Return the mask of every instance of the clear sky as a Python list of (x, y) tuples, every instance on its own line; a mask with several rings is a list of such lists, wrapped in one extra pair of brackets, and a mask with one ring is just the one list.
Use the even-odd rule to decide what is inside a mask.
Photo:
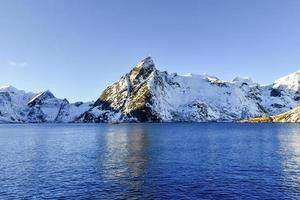
[(137, 0), (0, 0), (0, 85), (12, 85), (20, 89), (37, 92), (49, 89), (59, 98), (68, 98), (71, 102), (79, 100), (86, 101), (95, 100), (106, 86), (114, 82), (131, 69), (132, 66), (144, 57), (151, 55), (158, 69), (181, 74), (193, 73), (200, 74), (205, 73), (216, 76), (225, 80), (231, 80), (236, 76), (249, 76), (255, 81), (263, 84), (267, 84), (280, 77), (300, 69), (300, 0), (294, 0)]

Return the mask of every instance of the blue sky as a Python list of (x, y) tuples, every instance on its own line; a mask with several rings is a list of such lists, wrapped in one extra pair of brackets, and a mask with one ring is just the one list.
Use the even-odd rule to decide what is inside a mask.
[(193, 73), (214, 75), (222, 79), (230, 80), (237, 76), (250, 76), (254, 81), (264, 84), (270, 83), (277, 78), (300, 69), (300, 1), (296, 0), (187, 0), (183, 1), (155, 0), (104, 0), (1, 0), (0, 5), (0, 86), (9, 84), (21, 89), (35, 92), (49, 89), (58, 97), (62, 98), (66, 97), (71, 101), (83, 100), (81, 101), (95, 100), (106, 86), (114, 82), (131, 69), (133, 65), (146, 56), (151, 55), (159, 69), (182, 74)]

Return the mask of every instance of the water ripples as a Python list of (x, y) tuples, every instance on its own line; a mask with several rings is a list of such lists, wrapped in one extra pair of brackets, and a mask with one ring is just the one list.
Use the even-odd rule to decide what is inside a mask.
[(300, 125), (290, 124), (259, 124), (255, 125), (222, 123), (185, 123), (173, 124), (122, 124), (118, 125), (98, 124), (49, 124), (27, 125), (0, 125), (0, 132), (0, 199), (57, 199), (61, 198), (80, 199), (230, 199), (300, 199)]

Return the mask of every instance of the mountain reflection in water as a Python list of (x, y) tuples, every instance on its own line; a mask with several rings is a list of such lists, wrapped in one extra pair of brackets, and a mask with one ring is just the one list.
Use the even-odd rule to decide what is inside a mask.
[(224, 123), (168, 123), (164, 124), (39, 124), (17, 125), (0, 125), (0, 184), (0, 199), (42, 199), (46, 198), (57, 199), (63, 198), (78, 199), (92, 198), (97, 199), (264, 199), (299, 199), (300, 191), (300, 124), (246, 124)]

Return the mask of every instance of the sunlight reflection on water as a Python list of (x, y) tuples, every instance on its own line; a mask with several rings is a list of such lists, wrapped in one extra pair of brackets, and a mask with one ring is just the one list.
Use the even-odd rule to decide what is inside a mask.
[(293, 124), (258, 124), (254, 125), (225, 123), (181, 124), (125, 124), (115, 125), (101, 124), (87, 125), (83, 124), (19, 125), (0, 125), (0, 181), (3, 187), (0, 188), (0, 197), (17, 199), (48, 198), (56, 199), (60, 198), (83, 199), (87, 198), (110, 199), (230, 199), (298, 199), (300, 188), (300, 126)]
[(300, 191), (300, 133), (299, 126), (293, 125), (289, 125), (291, 126), (280, 127), (278, 137), (280, 141), (281, 147), (280, 153), (282, 158), (282, 164), (283, 168), (282, 168), (284, 175), (283, 174), (283, 179), (285, 183), (283, 188), (289, 187), (289, 189), (293, 189), (295, 191)]

